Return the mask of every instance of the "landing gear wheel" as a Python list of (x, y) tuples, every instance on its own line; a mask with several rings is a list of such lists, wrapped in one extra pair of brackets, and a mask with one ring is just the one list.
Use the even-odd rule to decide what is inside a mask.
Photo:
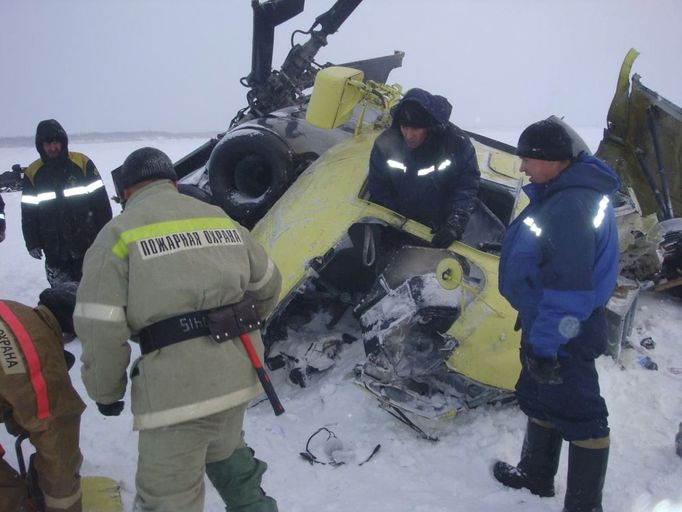
[(221, 207), (233, 218), (247, 227), (252, 227), (267, 211), (283, 193), (293, 180), (293, 158), (287, 144), (278, 136), (270, 132), (254, 128), (246, 128), (228, 133), (214, 148), (207, 164), (209, 177), (209, 182), (215, 203)]

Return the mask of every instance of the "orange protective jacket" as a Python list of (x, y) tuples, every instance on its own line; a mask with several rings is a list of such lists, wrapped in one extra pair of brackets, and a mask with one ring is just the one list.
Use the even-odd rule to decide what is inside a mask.
[[(78, 446), (80, 421), (85, 405), (71, 384), (63, 353), (62, 335), (58, 322), (49, 310), (42, 305), (32, 308), (16, 302), (0, 300), (0, 420), (11, 422), (29, 433), (29, 439), (36, 449), (35, 466), (48, 510), (80, 511), (80, 478), (79, 473), (82, 457)], [(10, 492), (3, 492), (0, 498), (0, 510), (6, 510), (3, 506), (3, 500), (12, 498)]]

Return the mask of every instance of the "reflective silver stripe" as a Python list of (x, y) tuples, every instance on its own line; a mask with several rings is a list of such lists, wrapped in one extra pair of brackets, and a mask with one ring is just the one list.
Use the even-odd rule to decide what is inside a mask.
[(603, 196), (599, 203), (598, 211), (593, 220), (593, 224), (595, 228), (599, 228), (604, 219), (606, 209), (609, 203), (609, 199), (608, 196)]
[(247, 287), (247, 291), (255, 291), (261, 288), (266, 285), (271, 278), (274, 272), (274, 264), (272, 260), (268, 258), (268, 263), (265, 274), (259, 281), (253, 283), (249, 283)]
[(81, 488), (77, 492), (70, 496), (61, 498), (56, 498), (49, 495), (43, 492), (46, 506), (52, 509), (68, 509), (78, 502), (81, 497)]
[(87, 189), (83, 186), (78, 186), (80, 187), (73, 187), (68, 189), (64, 189), (63, 194), (64, 192), (64, 197), (69, 197), (79, 195), (84, 195), (88, 193)]
[(5, 215), (4, 213), (0, 213), (0, 219), (5, 219)]
[(38, 204), (44, 201), (55, 199), (57, 197), (55, 192), (45, 192), (37, 195), (38, 196), (26, 195), (22, 195), (21, 202), (29, 204)]
[(533, 218), (529, 217), (528, 217), (524, 219), (523, 223), (528, 226), (531, 232), (532, 232), (538, 237), (542, 234), (542, 230), (535, 222)]
[(448, 168), (452, 163), (450, 159), (446, 159), (436, 166), (432, 165), (429, 167), (418, 170), (417, 175), (422, 176), (428, 175), (436, 170), (438, 171), (442, 171)]
[(84, 186), (72, 187), (64, 190), (64, 196), (68, 197), (87, 194), (95, 191), (104, 186), (104, 185), (101, 179)]
[(126, 319), (124, 307), (93, 303), (84, 303), (80, 302), (76, 304), (73, 316), (83, 318), (108, 322), (119, 322), (127, 320)]
[(451, 161), (452, 160), (446, 159), (437, 166), (437, 170), (440, 171), (444, 170), (451, 165)]
[(404, 172), (406, 172), (407, 168), (403, 163), (393, 160), (389, 159), (388, 161), (387, 159), (387, 165), (391, 168), (400, 170)]
[(104, 186), (104, 182), (100, 179), (87, 185), (88, 192), (92, 192)]
[(417, 173), (418, 176), (423, 176), (427, 175), (436, 170), (435, 166), (433, 165), (427, 168), (419, 169)]
[(199, 417), (205, 417), (244, 404), (264, 392), (259, 382), (248, 388), (237, 390), (224, 395), (178, 407), (140, 414), (134, 414), (133, 430), (137, 431), (157, 428), (180, 423)]

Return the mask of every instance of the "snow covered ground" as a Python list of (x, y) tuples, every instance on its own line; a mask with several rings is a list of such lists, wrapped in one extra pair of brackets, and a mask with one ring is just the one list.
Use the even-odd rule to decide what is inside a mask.
[[(401, 512), (492, 511), (533, 512), (561, 510), (566, 483), (567, 445), (564, 449), (557, 479), (557, 497), (540, 499), (525, 491), (502, 488), (490, 475), (490, 466), (497, 457), (517, 463), (525, 426), (525, 417), (514, 405), (482, 407), (438, 425), (439, 442), (426, 442), (380, 409), (372, 398), (354, 385), (348, 372), (364, 356), (359, 342), (347, 347), (338, 366), (318, 378), (306, 390), (286, 382), (281, 371), (271, 375), (287, 413), (276, 418), (266, 401), (250, 407), (245, 425), (247, 441), (269, 466), (264, 483), (265, 490), (278, 500), (280, 510), (290, 512), (382, 511)], [(641, 295), (631, 340), (637, 347), (641, 339), (652, 336), (657, 346), (648, 353), (658, 365), (658, 371), (645, 370), (638, 362), (640, 351), (625, 350), (620, 362), (603, 356), (597, 363), (603, 392), (611, 413), (612, 447), (604, 494), (604, 510), (611, 512), (682, 512), (682, 459), (675, 454), (674, 439), (682, 414), (682, 301), (647, 291)], [(118, 417), (102, 417), (83, 391), (77, 362), (70, 375), (88, 405), (82, 420), (83, 475), (108, 475), (120, 482), (125, 510), (130, 510), (135, 490), (136, 446), (137, 436), (133, 431), (128, 396), (124, 413)], [(34, 304), (40, 291), (47, 286), (41, 261), (34, 260), (25, 251), (20, 224), (20, 192), (2, 194), (7, 206), (7, 238), (0, 246), (0, 298)], [(109, 171), (119, 165), (132, 150), (145, 145), (159, 147), (175, 160), (201, 144), (204, 139), (159, 139), (130, 142), (71, 144), (70, 149), (90, 155), (102, 173), (110, 195), (114, 191)], [(332, 430), (356, 457), (356, 463), (336, 467), (308, 464), (300, 455), (309, 437), (322, 426)], [(29, 164), (36, 156), (34, 147), (0, 148), (0, 171), (8, 170), (13, 163)], [(521, 129), (503, 133), (478, 129), (474, 131), (514, 144)], [(207, 481), (207, 511), (223, 511), (222, 502)], [(578, 130), (594, 149), (600, 129)], [(326, 460), (321, 444), (321, 434), (311, 444), (312, 452)], [(0, 427), (0, 444), (12, 446), (12, 438)], [(378, 443), (382, 448), (363, 466), (356, 465), (367, 457)], [(66, 347), (78, 356), (81, 350), (78, 339)]]

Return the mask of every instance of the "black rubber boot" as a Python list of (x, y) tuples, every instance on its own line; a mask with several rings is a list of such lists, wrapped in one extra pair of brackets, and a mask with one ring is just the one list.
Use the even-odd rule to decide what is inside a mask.
[(602, 512), (602, 493), (608, 461), (609, 448), (592, 449), (579, 447), (571, 443), (569, 449), (569, 458), (566, 495), (565, 494), (564, 512)]
[(226, 459), (206, 465), (206, 473), (226, 505), (229, 512), (278, 512), (276, 501), (265, 494), (261, 487), (262, 476), (267, 468), (266, 463), (254, 457), (254, 453), (250, 448), (246, 447), (235, 450), (231, 456)]
[(526, 488), (533, 494), (543, 497), (554, 497), (554, 477), (557, 472), (562, 442), (562, 437), (556, 429), (544, 427), (529, 419), (522, 449), (521, 460), (517, 466), (513, 466), (502, 461), (497, 461), (493, 467), (493, 476), (505, 486), (517, 489)]

